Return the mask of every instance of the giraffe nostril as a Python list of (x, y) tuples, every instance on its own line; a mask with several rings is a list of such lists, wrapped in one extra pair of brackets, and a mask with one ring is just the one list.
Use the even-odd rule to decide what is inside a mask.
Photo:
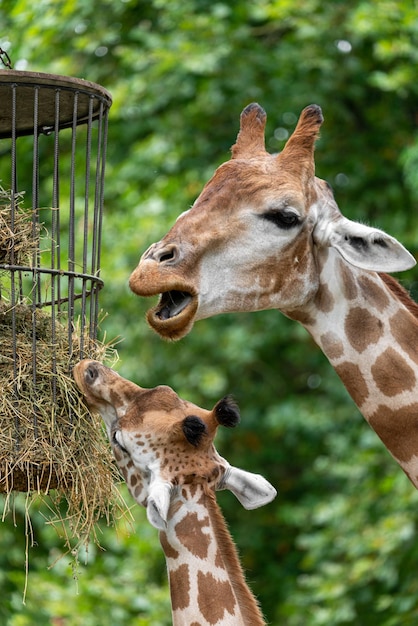
[(173, 244), (169, 244), (171, 245), (166, 246), (162, 249), (156, 252), (155, 256), (156, 260), (160, 263), (167, 263), (176, 261), (178, 257), (178, 248)]
[(86, 368), (85, 373), (85, 378), (87, 382), (92, 383), (95, 381), (99, 374), (97, 368), (92, 364)]
[(174, 256), (172, 252), (168, 252), (160, 256), (159, 261), (162, 262), (173, 260)]

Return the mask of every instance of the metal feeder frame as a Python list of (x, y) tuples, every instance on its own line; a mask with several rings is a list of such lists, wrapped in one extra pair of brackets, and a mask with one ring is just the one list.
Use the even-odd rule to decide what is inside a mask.
[[(110, 94), (99, 85), (80, 79), (54, 75), (0, 69), (0, 186), (10, 191), (12, 228), (17, 201), (21, 201), (29, 213), (34, 233), (40, 232), (36, 251), (27, 265), (19, 265), (11, 250), (9, 263), (0, 263), (0, 302), (6, 302), (12, 316), (11, 328), (15, 379), (18, 372), (18, 349), (16, 344), (17, 310), (22, 303), (33, 310), (44, 309), (50, 316), (51, 342), (53, 346), (57, 323), (66, 325), (69, 348), (69, 373), (74, 362), (89, 355), (89, 343), (97, 338), (99, 310), (99, 293), (104, 284), (100, 276), (100, 258), (108, 115), (112, 100)], [(32, 334), (32, 376), (35, 388), (37, 377), (37, 342), (34, 314)], [(76, 354), (73, 350), (73, 332), (82, 340)], [(34, 431), (36, 437), (36, 404), (33, 408)], [(28, 490), (23, 477), (14, 484), (24, 483), (20, 490)], [(54, 356), (51, 360), (52, 375), (56, 366)], [(0, 475), (0, 491), (5, 490), (2, 484), (4, 477)], [(19, 396), (19, 389), (15, 387), (13, 393)], [(19, 415), (15, 419), (18, 433)]]

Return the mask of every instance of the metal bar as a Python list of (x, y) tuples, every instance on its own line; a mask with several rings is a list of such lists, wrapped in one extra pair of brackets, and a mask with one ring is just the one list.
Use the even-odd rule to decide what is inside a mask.
[(77, 129), (77, 120), (78, 92), (74, 92), (74, 96), (71, 152), (70, 187), (70, 200), (69, 223), (68, 258), (68, 304), (68, 338), (70, 362), (72, 357), (72, 333), (74, 329), (74, 282), (73, 277), (75, 265), (75, 186), (76, 170), (75, 166)]
[[(86, 147), (85, 182), (84, 222), (84, 227), (82, 251), (82, 262), (83, 272), (86, 273), (87, 269), (87, 262), (89, 238), (89, 211), (90, 189), (91, 163), (92, 135), (92, 123), (94, 99), (92, 95), (89, 101), (89, 111), (87, 124)], [(82, 287), (82, 292), (80, 322), (81, 326), (80, 331), (80, 352), (79, 357), (82, 358), (85, 356), (84, 351), (85, 331), (86, 327), (87, 287), (86, 282), (83, 278)], [(93, 242), (94, 240), (94, 230), (93, 232)]]
[[(59, 130), (60, 96), (60, 90), (56, 88), (55, 95), (54, 139), (53, 166), (52, 205), (51, 212), (51, 269), (60, 268), (59, 231)], [(60, 287), (60, 276), (52, 273), (51, 278), (51, 342), (54, 347), (56, 344), (56, 321), (57, 309), (61, 292)], [(54, 350), (52, 361), (52, 393), (54, 406), (56, 405), (57, 395), (57, 366), (56, 351)]]
[[(100, 109), (100, 113), (98, 121), (97, 151), (96, 160), (96, 175), (94, 201), (93, 236), (93, 240), (91, 258), (92, 273), (100, 271), (100, 267), (98, 263), (98, 252), (101, 208), (100, 193), (101, 159), (102, 153), (102, 114), (103, 110), (101, 102)], [(97, 296), (95, 291), (91, 296), (90, 311), (90, 337), (96, 338), (97, 334), (98, 313)]]
[[(33, 125), (34, 123), (33, 148), (32, 175), (32, 236), (34, 239), (37, 235), (36, 220), (37, 209), (39, 202), (39, 150), (38, 119), (39, 87), (35, 87), (34, 92)], [(40, 279), (40, 275), (35, 270), (39, 265), (39, 245), (33, 255), (32, 288), (32, 346), (32, 377), (33, 389), (37, 390), (37, 359), (36, 306), (38, 302), (41, 302)], [(33, 415), (34, 439), (38, 439), (38, 410), (36, 396), (34, 396), (33, 405)]]
[(35, 271), (37, 273), (46, 273), (51, 275), (62, 276), (66, 276), (72, 279), (76, 279), (77, 278), (87, 280), (91, 280), (100, 284), (100, 289), (103, 285), (103, 282), (99, 276), (90, 274), (85, 274), (81, 272), (62, 270), (57, 268), (52, 268), (42, 267), (34, 268), (31, 266), (27, 266), (7, 264), (0, 264), (0, 269), (12, 271), (31, 272)]
[[(96, 245), (95, 252), (96, 265), (91, 267), (95, 274), (100, 275), (101, 259), (101, 249), (102, 223), (103, 216), (105, 171), (108, 127), (108, 110), (101, 101), (99, 121), (99, 131), (98, 136), (99, 146), (97, 160), (97, 166), (96, 181), (99, 180), (98, 189), (96, 193), (95, 212), (97, 207), (98, 213), (97, 228), (94, 232), (94, 240)], [(93, 310), (93, 320), (91, 332), (94, 339), (97, 339), (98, 326), (99, 304), (99, 295), (98, 289), (93, 293), (91, 306)]]
[[(16, 154), (17, 150), (16, 141), (16, 107), (17, 99), (16, 95), (17, 85), (12, 83), (12, 101), (11, 124), (12, 122), (11, 137), (12, 141), (11, 146), (11, 209), (10, 226), (13, 233), (15, 225), (15, 205), (17, 197), (17, 161)], [(11, 284), (10, 285), (10, 293), (12, 313), (11, 318), (13, 370), (13, 378), (14, 380), (13, 393), (16, 404), (18, 397), (17, 368), (17, 347), (16, 324), (16, 304), (15, 281), (15, 274), (13, 270), (10, 275)], [(14, 426), (15, 424), (16, 438), (15, 443), (18, 450), (20, 441), (19, 431), (20, 423), (18, 411), (15, 411)], [(14, 250), (12, 247), (11, 256), (12, 265), (14, 263)]]
[[(59, 271), (61, 268), (61, 226), (60, 190), (59, 171), (59, 161), (60, 149), (59, 138), (60, 124), (59, 120), (60, 110), (60, 90), (56, 90), (55, 129), (54, 161), (55, 183), (55, 194), (53, 209), (53, 217), (55, 221), (55, 236), (56, 244), (55, 248), (56, 252), (56, 266)], [(57, 296), (58, 302), (61, 302), (61, 280), (59, 276), (57, 279)], [(60, 314), (60, 305), (58, 305), (57, 313)], [(54, 240), (51, 245), (54, 245)]]

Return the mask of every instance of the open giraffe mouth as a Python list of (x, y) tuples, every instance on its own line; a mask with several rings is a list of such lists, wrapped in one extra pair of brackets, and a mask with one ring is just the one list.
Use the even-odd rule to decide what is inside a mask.
[(161, 294), (159, 303), (155, 309), (155, 314), (160, 320), (164, 321), (177, 316), (192, 302), (192, 296), (190, 293), (176, 290), (168, 291)]
[(161, 274), (159, 266), (154, 261), (141, 263), (132, 273), (129, 280), (129, 286), (134, 293), (142, 297), (148, 297), (159, 296), (158, 303), (148, 311), (146, 317), (149, 324), (161, 337), (171, 340), (177, 340), (186, 335), (192, 328), (198, 308), (198, 294), (193, 285), (175, 276), (168, 278)]
[(196, 314), (198, 306), (198, 300), (197, 296), (187, 291), (179, 290), (172, 290), (161, 293), (158, 304), (147, 312), (147, 320), (150, 325), (158, 334), (164, 338), (174, 340), (180, 339), (191, 330)]

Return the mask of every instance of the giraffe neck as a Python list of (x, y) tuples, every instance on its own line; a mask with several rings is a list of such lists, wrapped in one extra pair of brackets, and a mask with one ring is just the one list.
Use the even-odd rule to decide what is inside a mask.
[(331, 250), (322, 267), (319, 289), (309, 311), (299, 318), (325, 353), (365, 418), (418, 489), (418, 308), (409, 298), (403, 288), (391, 277), (357, 269), (346, 263)]
[(160, 531), (160, 540), (165, 554), (169, 577), (173, 619), (173, 626), (260, 626), (265, 624), (256, 601), (246, 583), (236, 550), (212, 491), (202, 485), (183, 485), (171, 504), (166, 531)]

